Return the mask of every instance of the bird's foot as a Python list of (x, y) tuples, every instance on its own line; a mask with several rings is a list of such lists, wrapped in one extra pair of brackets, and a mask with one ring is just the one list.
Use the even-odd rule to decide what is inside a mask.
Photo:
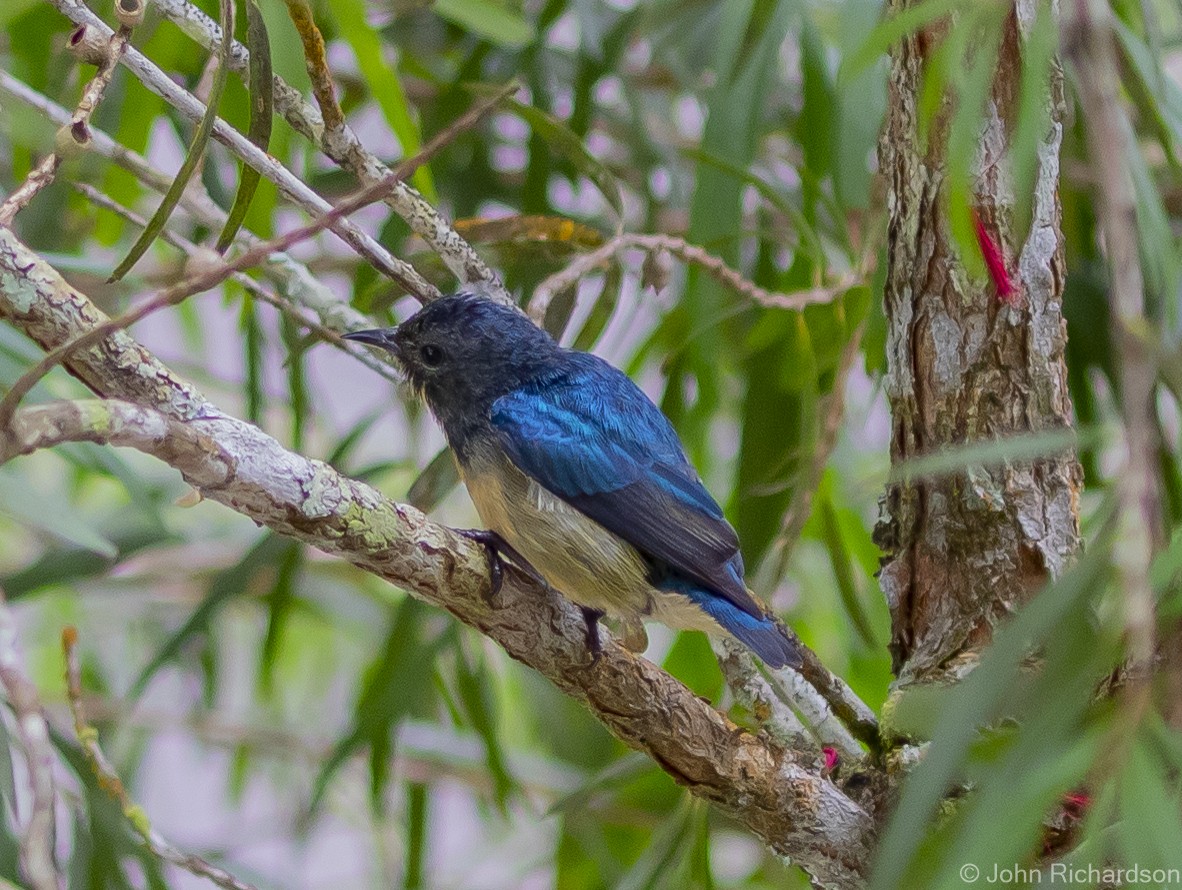
[(587, 648), (591, 655), (591, 668), (597, 664), (602, 654), (602, 645), (598, 625), (599, 621), (606, 613), (602, 610), (584, 606), (579, 606), (585, 622), (585, 640)]
[(529, 577), (543, 587), (547, 586), (547, 582), (528, 561), (497, 532), (487, 529), (454, 529), (458, 534), (483, 546), (488, 556), (490, 580), (490, 589), (486, 598), (490, 605), (494, 605), (503, 585), (504, 575), (504, 558), (507, 557)]

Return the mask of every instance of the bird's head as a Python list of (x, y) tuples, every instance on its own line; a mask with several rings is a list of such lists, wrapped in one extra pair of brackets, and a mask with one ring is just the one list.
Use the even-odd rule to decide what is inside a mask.
[(475, 412), (483, 414), (495, 399), (548, 372), (560, 350), (554, 340), (516, 309), (479, 296), (461, 293), (436, 299), (397, 327), (354, 332), (344, 336), (348, 339), (384, 348), (395, 357), (413, 387), (444, 425)]

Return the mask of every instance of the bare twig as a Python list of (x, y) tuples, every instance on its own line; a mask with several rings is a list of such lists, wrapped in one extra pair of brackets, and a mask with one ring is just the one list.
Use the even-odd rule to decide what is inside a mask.
[[(131, 36), (132, 27), (124, 24), (107, 38), (107, 47), (98, 70), (85, 89), (72, 118), (71, 126), (75, 129), (79, 142), (85, 142), (77, 128), (83, 128), (82, 132), (89, 128), (90, 120), (113, 76), (114, 72)], [(70, 42), (83, 42), (88, 40), (87, 25), (78, 26), (84, 32), (71, 35)]]
[[(400, 383), (403, 379), (390, 365), (375, 357), (372, 350), (358, 346), (342, 337), (338, 331), (324, 325), (307, 311), (280, 296), (242, 272), (234, 272), (230, 278), (256, 298), (265, 302), (292, 318), (325, 341), (363, 363), (372, 370), (394, 383)], [(143, 227), (147, 222), (142, 216), (116, 202), (90, 184), (78, 182), (71, 185), (95, 205), (108, 210), (136, 226)], [(166, 227), (160, 234), (161, 239), (177, 248), (190, 258), (205, 256), (206, 249)]]
[[(331, 206), (272, 156), (258, 148), (243, 135), (219, 118), (214, 124), (213, 137), (244, 162), (257, 170), (277, 186), (281, 194), (314, 217), (320, 217), (331, 212)], [(336, 218), (331, 230), (382, 273), (398, 283), (410, 293), (429, 298), (438, 294), (438, 290), (407, 263), (391, 255), (382, 245), (351, 222)], [(150, 60), (133, 47), (128, 46), (120, 61), (150, 90), (162, 98), (193, 123), (200, 122), (206, 107), (193, 95), (180, 87)], [(77, 24), (85, 24), (103, 34), (109, 34), (111, 30), (79, 0), (52, 0), (55, 6)]]
[(17, 213), (26, 207), (39, 192), (52, 183), (62, 160), (62, 155), (55, 150), (41, 160), (28, 175), (23, 183), (8, 196), (0, 207), (0, 226), (11, 226)]
[[(54, 151), (43, 159), (20, 186), (0, 206), (0, 226), (10, 226), (18, 212), (30, 203), (37, 193), (52, 183), (64, 157), (69, 153), (84, 150), (90, 142), (90, 119), (110, 82), (119, 60), (127, 45), (131, 30), (129, 26), (123, 26), (116, 32), (112, 32), (104, 44), (97, 71), (86, 87), (68, 126), (64, 125), (57, 138)], [(70, 37), (71, 44), (80, 45), (89, 39), (84, 25)]]
[[(340, 331), (353, 330), (372, 326), (372, 322), (339, 298), (304, 266), (285, 253), (270, 255), (261, 271), (273, 282), (284, 298), (315, 313), (325, 327)], [(91, 150), (126, 170), (143, 184), (161, 193), (167, 190), (172, 178), (153, 167), (140, 155), (116, 143), (105, 132), (91, 128)], [(69, 124), (70, 112), (0, 69), (0, 95), (7, 95), (33, 108), (58, 125)], [(226, 213), (214, 203), (198, 182), (193, 182), (181, 198), (181, 207), (198, 222), (209, 229), (220, 230), (226, 221)], [(240, 229), (237, 240), (249, 248), (262, 242), (259, 238)]]
[(54, 810), (56, 798), (53, 777), (55, 759), (47, 724), (36, 688), (23, 671), (18, 651), (15, 619), (0, 590), (0, 681), (16, 720), (17, 728), (25, 753), (32, 794), (31, 812), (21, 842), (21, 862), (26, 876), (35, 890), (58, 890), (59, 882), (54, 856)]
[(800, 310), (810, 304), (831, 302), (859, 282), (858, 278), (847, 276), (833, 284), (790, 293), (780, 293), (766, 290), (748, 279), (721, 259), (679, 237), (662, 234), (625, 234), (613, 238), (600, 247), (578, 257), (565, 267), (542, 281), (535, 289), (528, 305), (528, 312), (535, 321), (540, 321), (555, 296), (576, 284), (582, 277), (611, 260), (621, 251), (637, 248), (649, 251), (666, 251), (688, 263), (699, 266), (721, 283), (758, 304), (773, 308)]
[(77, 630), (68, 626), (61, 635), (66, 664), (66, 686), (77, 737), (99, 785), (105, 791), (118, 803), (126, 819), (152, 854), (197, 876), (205, 878), (226, 890), (257, 890), (253, 886), (198, 856), (181, 851), (164, 838), (151, 824), (143, 808), (134, 801), (99, 744), (97, 730), (87, 722), (82, 699), (81, 675), (77, 649)]
[[(441, 258), (444, 263), (464, 285), (481, 284), (490, 298), (512, 304), (512, 299), (496, 275), (485, 263), (470, 244), (459, 235), (433, 206), (408, 184), (402, 183), (385, 199), (387, 203)], [(347, 125), (334, 130), (325, 127), (320, 116), (298, 91), (276, 75), (274, 85), (275, 108), (295, 130), (307, 138), (336, 163), (354, 174), (363, 185), (383, 178), (391, 171), (374, 154), (366, 149)], [(186, 34), (208, 49), (220, 41), (220, 30), (214, 20), (185, 0), (154, 0), (154, 5)], [(231, 67), (242, 76), (247, 76), (249, 52), (242, 44), (235, 42), (231, 54)]]
[(324, 125), (329, 130), (339, 129), (344, 123), (344, 115), (336, 98), (333, 80), (328, 68), (323, 37), (315, 21), (309, 0), (285, 0), (289, 15), (300, 37), (303, 46), (307, 72), (312, 85), (313, 94), (319, 107)]

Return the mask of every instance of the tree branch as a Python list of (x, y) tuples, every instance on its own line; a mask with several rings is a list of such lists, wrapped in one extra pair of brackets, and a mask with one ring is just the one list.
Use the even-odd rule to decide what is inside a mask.
[[(569, 602), (510, 570), (500, 594), (490, 603), (486, 555), (480, 546), (432, 522), (414, 508), (389, 501), (368, 486), (343, 476), (325, 464), (294, 454), (254, 426), (223, 414), (121, 330), (70, 359), (71, 369), (98, 394), (137, 405), (42, 406), (17, 412), (7, 451), (21, 451), (71, 432), (94, 438), (113, 435), (168, 462), (208, 499), (216, 500), (270, 528), (337, 555), (446, 610), (483, 633), (587, 707), (617, 738), (644, 752), (695, 795), (711, 801), (765, 841), (775, 851), (802, 866), (820, 886), (859, 886), (870, 858), (874, 824), (870, 815), (838, 786), (811, 767), (812, 760), (741, 729), (656, 666), (609, 641), (598, 663), (588, 663), (581, 614)], [(0, 313), (48, 349), (67, 341), (105, 320), (101, 312), (7, 230), (0, 230)], [(103, 416), (89, 428), (82, 420), (97, 411)]]
[(759, 286), (701, 247), (674, 235), (627, 233), (614, 237), (598, 248), (577, 257), (564, 268), (544, 279), (534, 290), (528, 305), (529, 316), (540, 322), (553, 298), (559, 293), (575, 285), (580, 279), (627, 249), (638, 248), (651, 252), (666, 251), (691, 264), (698, 265), (722, 284), (762, 306), (784, 309), (803, 309), (806, 305), (831, 302), (858, 283), (860, 279), (848, 276), (831, 285), (787, 293), (769, 291)]
[[(262, 267), (262, 273), (273, 282), (284, 298), (315, 313), (323, 325), (334, 330), (343, 331), (372, 327), (372, 321), (340, 299), (304, 266), (286, 253), (272, 253)], [(91, 128), (90, 150), (103, 157), (130, 173), (146, 186), (162, 193), (168, 189), (171, 178), (150, 165), (145, 158), (115, 142), (105, 132)], [(0, 92), (24, 103), (44, 115), (56, 125), (69, 124), (70, 112), (0, 69)], [(199, 183), (191, 183), (181, 200), (181, 207), (199, 223), (209, 229), (220, 231), (226, 220), (226, 213), (215, 204)], [(242, 229), (235, 240), (250, 249), (262, 242), (258, 237)]]

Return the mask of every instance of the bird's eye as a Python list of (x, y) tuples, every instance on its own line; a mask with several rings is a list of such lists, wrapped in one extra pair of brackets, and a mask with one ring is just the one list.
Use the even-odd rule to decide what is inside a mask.
[(423, 363), (429, 367), (436, 367), (441, 364), (444, 358), (444, 352), (440, 347), (434, 344), (425, 344), (420, 348), (420, 353)]

